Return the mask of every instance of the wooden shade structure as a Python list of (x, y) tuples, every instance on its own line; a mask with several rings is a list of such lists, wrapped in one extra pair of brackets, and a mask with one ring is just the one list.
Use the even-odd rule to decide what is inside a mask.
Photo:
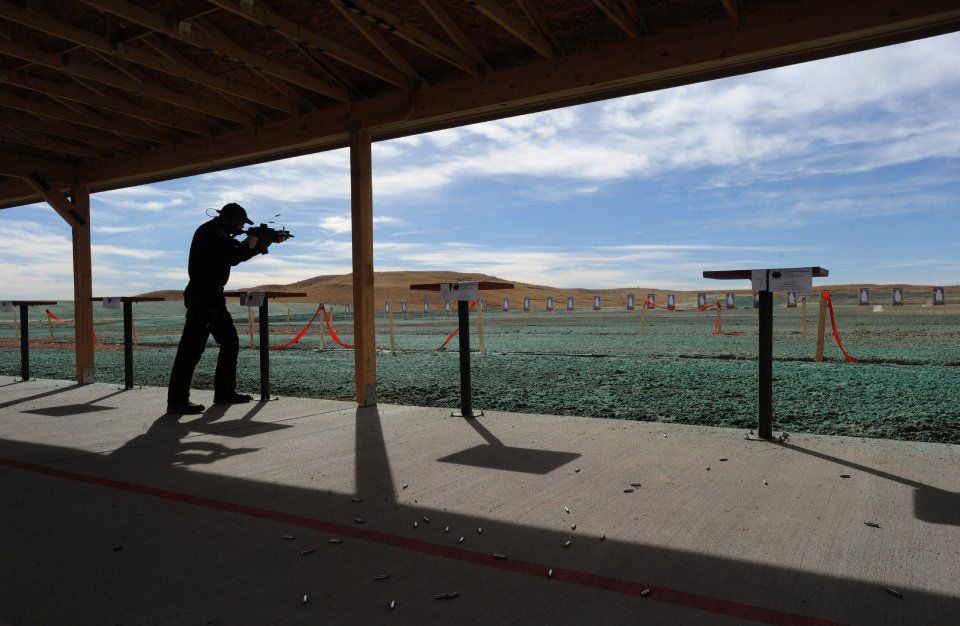
[[(337, 148), (351, 148), (358, 398), (363, 405), (375, 379), (372, 303), (372, 195), (369, 142), (674, 86), (852, 52), (958, 30), (960, 7), (948, 0), (389, 0), (78, 0), (72, 1), (0, 0), (0, 208), (46, 200), (68, 223), (74, 236), (75, 302), (88, 303), (90, 294), (89, 193)], [(86, 318), (77, 310), (78, 375), (92, 364)]]

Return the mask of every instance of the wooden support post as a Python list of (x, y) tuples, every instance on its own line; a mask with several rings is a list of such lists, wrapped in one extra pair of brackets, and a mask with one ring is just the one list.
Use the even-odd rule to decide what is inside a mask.
[(74, 291), (75, 347), (76, 375), (78, 384), (87, 384), (95, 382), (94, 365), (92, 285), (91, 239), (90, 220), (90, 197), (88, 188), (77, 185), (71, 189), (73, 211), (70, 215), (73, 219), (72, 228)]
[(377, 404), (375, 323), (373, 247), (373, 206), (371, 140), (369, 130), (362, 128), (359, 122), (349, 122), (350, 144), (353, 285), (355, 377), (358, 405), (363, 406), (372, 406)]
[(645, 333), (645, 326), (649, 307), (648, 305), (648, 301), (645, 301), (642, 309), (641, 314), (639, 334), (642, 335)]
[(485, 344), (484, 331), (483, 314), (484, 306), (482, 298), (478, 303), (478, 320), (477, 329), (479, 348), (479, 354), (485, 354)]
[(722, 334), (722, 308), (718, 301), (717, 306), (717, 314), (715, 330), (717, 332), (714, 334)]
[[(325, 337), (328, 331), (327, 326), (326, 316), (324, 316), (323, 324), (319, 338), (319, 346), (318, 350), (322, 352), (325, 347)], [(324, 304), (324, 310), (324, 314), (327, 312)]]
[(816, 346), (815, 361), (821, 363), (824, 359), (825, 321), (826, 321), (827, 307), (826, 300), (821, 292), (819, 308), (818, 327)]
[(47, 316), (48, 322), (50, 340), (53, 341), (54, 339), (53, 323), (52, 319), (49, 315)]
[(389, 336), (390, 354), (396, 354), (395, 327), (394, 321), (393, 314), (392, 310), (388, 312), (389, 332)]
[(251, 349), (255, 347), (254, 334), (254, 319), (253, 308), (248, 306), (248, 332), (250, 345)]
[[(773, 336), (772, 332), (773, 316), (773, 292), (763, 289), (759, 294), (759, 309), (758, 332), (759, 336), (758, 357), (758, 427), (757, 436), (766, 440), (772, 439), (773, 405), (772, 387), (773, 379)], [(769, 284), (769, 270), (767, 270), (767, 280), (765, 284)]]
[(286, 333), (289, 334), (291, 333), (291, 309), (288, 305), (287, 310), (287, 318)]

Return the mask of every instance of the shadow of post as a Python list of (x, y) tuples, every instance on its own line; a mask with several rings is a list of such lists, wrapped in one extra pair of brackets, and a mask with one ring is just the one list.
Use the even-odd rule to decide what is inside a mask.
[(948, 491), (837, 457), (804, 448), (797, 445), (781, 441), (778, 445), (790, 450), (815, 457), (888, 480), (914, 488), (914, 514), (917, 519), (928, 523), (960, 526), (960, 493)]
[(488, 443), (483, 444), (437, 459), (441, 462), (517, 472), (537, 474), (546, 474), (581, 456), (577, 453), (513, 447), (507, 446), (487, 429), (477, 418), (463, 419)]
[(396, 502), (396, 492), (383, 434), (379, 411), (376, 406), (357, 407), (355, 422), (355, 489), (357, 497), (368, 499), (380, 498), (391, 503)]

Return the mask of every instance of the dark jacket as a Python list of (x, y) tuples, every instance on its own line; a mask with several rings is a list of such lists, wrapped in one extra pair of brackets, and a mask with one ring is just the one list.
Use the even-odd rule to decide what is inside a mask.
[(259, 250), (250, 248), (246, 243), (235, 240), (229, 233), (225, 224), (217, 217), (201, 225), (196, 231), (192, 240), (189, 256), (188, 266), (189, 282), (184, 293), (184, 305), (189, 309), (193, 308), (210, 309), (226, 307), (223, 292), (230, 275), (230, 268), (259, 254)]

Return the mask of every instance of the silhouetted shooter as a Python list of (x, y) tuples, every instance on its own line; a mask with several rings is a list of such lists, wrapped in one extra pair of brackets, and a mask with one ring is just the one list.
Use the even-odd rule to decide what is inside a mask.
[[(197, 414), (206, 410), (203, 405), (190, 403), (189, 394), (193, 374), (211, 333), (220, 347), (214, 381), (214, 404), (230, 404), (250, 402), (252, 397), (235, 391), (239, 341), (232, 317), (227, 310), (223, 292), (230, 275), (230, 268), (265, 252), (272, 241), (262, 241), (256, 236), (251, 235), (241, 242), (233, 239), (244, 231), (245, 224), (253, 224), (243, 207), (235, 203), (228, 203), (218, 211), (218, 216), (200, 226), (196, 231), (192, 240), (188, 264), (189, 282), (184, 292), (186, 319), (169, 382), (166, 412), (173, 414)], [(276, 243), (285, 241), (287, 236), (278, 236)]]

